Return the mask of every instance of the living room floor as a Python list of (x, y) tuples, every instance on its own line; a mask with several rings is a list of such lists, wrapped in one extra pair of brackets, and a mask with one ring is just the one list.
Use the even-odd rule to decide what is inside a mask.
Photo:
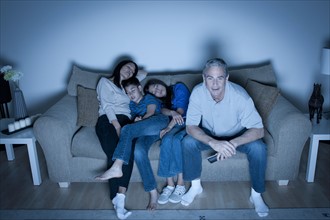
[[(42, 184), (38, 186), (33, 185), (26, 146), (18, 146), (14, 148), (16, 159), (13, 161), (8, 161), (4, 150), (4, 146), (1, 146), (0, 157), (0, 173), (1, 177), (0, 184), (1, 191), (0, 196), (0, 209), (108, 209), (113, 209), (109, 196), (109, 191), (107, 183), (72, 183), (69, 188), (59, 188), (58, 184), (50, 181), (48, 177), (45, 160), (40, 146), (37, 146), (42, 180)], [(307, 141), (304, 148), (300, 165), (298, 178), (294, 181), (290, 181), (287, 186), (280, 186), (274, 181), (266, 181), (266, 191), (263, 195), (264, 199), (270, 208), (300, 208), (330, 207), (330, 142), (321, 142), (320, 144), (316, 169), (315, 183), (307, 183), (305, 179), (309, 145), (309, 141)], [(187, 207), (177, 204), (170, 203), (163, 205), (158, 205), (158, 209), (222, 209), (227, 208), (236, 209), (253, 208), (248, 199), (250, 192), (250, 182), (202, 182), (204, 189), (203, 193), (197, 197), (193, 203)], [(148, 193), (144, 192), (142, 183), (132, 182), (127, 193), (126, 202), (127, 209), (144, 209), (147, 205), (149, 197)], [(165, 183), (159, 183), (158, 189), (160, 192)]]

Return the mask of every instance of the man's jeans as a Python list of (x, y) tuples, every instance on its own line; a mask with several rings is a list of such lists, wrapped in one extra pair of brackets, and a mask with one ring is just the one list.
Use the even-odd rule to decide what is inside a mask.
[(120, 138), (112, 159), (119, 159), (124, 161), (124, 164), (128, 164), (131, 155), (133, 144), (133, 140), (139, 137), (144, 136), (149, 136), (158, 135), (159, 136), (160, 130), (164, 129), (167, 125), (169, 121), (169, 117), (162, 114), (158, 114), (150, 117), (146, 119), (124, 126), (121, 130)]
[(176, 124), (167, 134), (166, 133), (162, 139), (160, 146), (159, 166), (158, 169), (158, 176), (165, 177), (172, 177), (178, 174), (183, 172), (183, 158), (182, 153), (181, 142), (184, 136), (186, 135), (185, 124), (181, 125)]
[[(267, 159), (267, 151), (265, 143), (260, 139), (237, 147), (236, 150), (246, 154), (249, 162), (249, 170), (253, 189), (257, 192), (261, 193), (265, 191), (265, 175)], [(183, 176), (185, 181), (191, 181), (200, 178), (202, 170), (202, 162), (201, 151), (212, 149), (210, 146), (203, 143), (197, 140), (190, 135), (186, 135), (182, 141), (183, 159), (184, 164), (183, 169)], [(227, 136), (226, 140), (230, 140), (231, 138)], [(219, 140), (222, 140), (217, 137), (213, 137)], [(218, 164), (213, 164), (216, 166)], [(204, 132), (210, 133), (206, 131)]]

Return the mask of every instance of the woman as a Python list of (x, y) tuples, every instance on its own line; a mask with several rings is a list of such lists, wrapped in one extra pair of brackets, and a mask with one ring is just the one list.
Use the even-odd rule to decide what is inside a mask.
[[(182, 173), (182, 158), (181, 145), (180, 143), (185, 134), (184, 118), (188, 105), (190, 93), (187, 87), (182, 83), (178, 83), (172, 86), (167, 86), (163, 81), (156, 79), (150, 79), (144, 87), (145, 93), (150, 93), (162, 100), (164, 104), (162, 110), (162, 114), (169, 116), (172, 118), (167, 127), (160, 132), (160, 137), (162, 138), (159, 164), (158, 175), (167, 178), (167, 185), (164, 189), (160, 197), (158, 198), (157, 186), (148, 157), (148, 152), (153, 142), (157, 140), (157, 137), (140, 137), (135, 144), (134, 158), (139, 170), (144, 186), (145, 191), (150, 192), (150, 200), (148, 206), (150, 210), (156, 209), (157, 203), (164, 204), (168, 201), (176, 203), (180, 202), (182, 196), (185, 192), (185, 188)], [(177, 175), (177, 184), (175, 187), (174, 179)]]
[[(121, 86), (122, 81), (137, 75), (138, 67), (136, 63), (130, 60), (124, 60), (117, 65), (114, 70), (111, 78), (102, 77), (99, 81), (97, 87), (97, 96), (99, 103), (99, 117), (96, 126), (96, 133), (103, 149), (108, 159), (108, 168), (113, 164), (112, 157), (118, 142), (120, 133), (123, 126), (131, 122), (130, 117), (131, 117), (130, 113), (129, 104), (130, 100)], [(119, 219), (126, 219), (131, 213), (124, 208), (125, 204), (125, 196), (131, 176), (133, 165), (133, 158), (132, 156), (128, 165), (123, 166), (123, 176), (119, 178), (111, 179), (109, 181), (110, 195), (114, 208)]]

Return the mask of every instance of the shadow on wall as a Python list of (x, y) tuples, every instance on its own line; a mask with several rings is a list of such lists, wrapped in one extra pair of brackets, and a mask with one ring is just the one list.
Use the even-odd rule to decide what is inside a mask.
[[(65, 84), (67, 85), (68, 84), (72, 73), (72, 69), (74, 65), (75, 65), (82, 69), (86, 71), (100, 73), (112, 73), (116, 65), (120, 62), (124, 60), (131, 60), (135, 61), (133, 57), (125, 54), (118, 57), (118, 58), (114, 60), (108, 69), (97, 69), (88, 67), (82, 64), (79, 64), (73, 61), (70, 64)], [(139, 69), (143, 69), (143, 67), (139, 66), (138, 62), (137, 64), (139, 67)]]
[(37, 103), (30, 108), (28, 112), (32, 115), (40, 113), (44, 113), (45, 112), (52, 106), (57, 102), (66, 94), (67, 94), (67, 90), (66, 89), (63, 91), (61, 91), (57, 93), (52, 95), (53, 96), (48, 96), (43, 99), (44, 100), (39, 100), (38, 103)]

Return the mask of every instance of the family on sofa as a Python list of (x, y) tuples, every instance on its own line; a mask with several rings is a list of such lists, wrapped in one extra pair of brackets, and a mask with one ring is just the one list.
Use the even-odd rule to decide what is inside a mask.
[[(154, 210), (158, 204), (169, 202), (190, 205), (203, 190), (201, 181), (251, 181), (251, 193), (250, 200), (259, 216), (267, 216), (269, 209), (260, 195), (265, 191), (265, 181), (276, 181), (280, 187), (297, 178), (302, 150), (311, 130), (311, 123), (307, 117), (279, 92), (273, 67), (269, 62), (245, 66), (228, 67), (222, 59), (212, 59), (206, 63), (203, 71), (183, 71), (149, 72), (147, 76), (133, 61), (127, 60), (118, 64), (111, 74), (98, 72), (73, 65), (72, 72), (68, 84), (67, 93), (36, 120), (33, 126), (35, 136), (43, 151), (46, 161), (49, 179), (58, 183), (61, 188), (69, 187), (71, 182), (97, 182), (108, 179), (111, 199), (118, 217), (125, 220), (131, 213), (125, 209), (125, 196), (129, 182), (143, 182), (144, 189), (151, 194), (147, 209)], [(133, 123), (129, 103), (135, 100), (135, 92), (140, 93), (143, 88), (148, 97), (154, 96), (159, 99), (140, 107), (138, 100), (132, 112), (141, 109), (152, 112), (160, 99), (162, 103), (161, 113)], [(128, 139), (128, 144), (122, 149), (132, 150), (126, 164), (122, 161), (122, 175), (111, 171), (114, 160), (113, 156), (119, 142)], [(122, 80), (134, 77), (139, 79), (141, 85), (130, 86), (136, 90), (125, 92), (121, 84)], [(133, 132), (142, 133), (138, 138), (134, 138), (136, 134), (125, 134), (130, 126), (139, 127)], [(164, 183), (166, 178), (166, 184), (159, 196), (156, 183)], [(210, 163), (207, 158), (215, 154), (215, 163)], [(150, 123), (155, 116), (163, 120)], [(137, 120), (146, 115), (142, 112), (138, 114)], [(147, 126), (136, 126), (144, 122)]]
[[(217, 58), (207, 61), (203, 73), (204, 82), (195, 87), (191, 95), (187, 87), (182, 82), (169, 87), (160, 82), (145, 84), (145, 97), (141, 85), (136, 77), (138, 70), (137, 65), (132, 61), (127, 60), (123, 61), (115, 68), (112, 81), (107, 78), (101, 78), (97, 86), (97, 92), (99, 103), (99, 117), (96, 127), (96, 131), (103, 149), (107, 155), (109, 168), (106, 172), (95, 178), (99, 180), (109, 180), (111, 197), (118, 218), (123, 219), (127, 218), (131, 213), (125, 209), (125, 195), (132, 170), (133, 162), (131, 155), (134, 143), (138, 146), (135, 151), (136, 162), (142, 178), (145, 190), (150, 193), (150, 199), (147, 209), (152, 210), (156, 209), (157, 203), (164, 204), (169, 201), (187, 206), (192, 203), (195, 197), (203, 191), (200, 178), (202, 170), (201, 151), (212, 149), (217, 153), (217, 160), (224, 160), (236, 154), (236, 150), (248, 154), (250, 174), (252, 183), (250, 201), (254, 204), (257, 214), (261, 217), (267, 216), (269, 211), (261, 196), (265, 190), (266, 146), (262, 140), (264, 134), (262, 120), (254, 105), (253, 101), (246, 91), (240, 86), (229, 81), (229, 76), (226, 63), (222, 59)], [(158, 175), (167, 178), (167, 185), (160, 196), (158, 195), (157, 186), (149, 161), (147, 152), (152, 144), (160, 138), (169, 139), (160, 145), (161, 150), (159, 162)], [(191, 187), (187, 193), (183, 181), (191, 181)], [(178, 182), (175, 187), (174, 176), (178, 176)], [(164, 106), (160, 101), (164, 100)], [(135, 122), (130, 124), (130, 120)]]

